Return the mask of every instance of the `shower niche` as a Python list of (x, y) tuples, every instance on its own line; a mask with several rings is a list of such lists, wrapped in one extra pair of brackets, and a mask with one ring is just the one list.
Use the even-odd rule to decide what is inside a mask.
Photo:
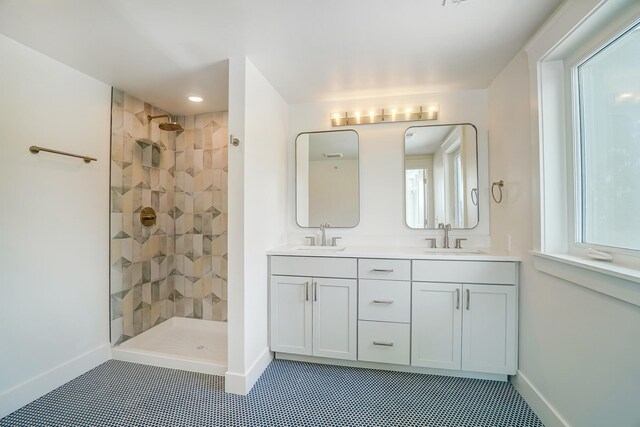
[[(175, 116), (114, 88), (112, 98), (110, 252), (111, 341), (114, 348), (114, 357), (133, 360), (140, 343), (158, 342), (141, 352), (168, 353), (172, 356), (205, 362), (216, 359), (215, 363), (226, 364), (227, 276), (227, 111), (187, 116)], [(147, 206), (155, 212), (155, 223), (145, 226), (141, 223), (142, 210)], [(204, 342), (184, 341), (191, 335)]]

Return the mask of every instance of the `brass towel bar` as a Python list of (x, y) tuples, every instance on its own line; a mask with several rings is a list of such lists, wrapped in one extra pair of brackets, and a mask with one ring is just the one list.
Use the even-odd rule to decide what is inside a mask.
[(97, 159), (91, 157), (80, 155), (65, 152), (46, 148), (37, 146), (30, 146), (29, 151), (35, 155), (41, 151), (73, 157), (83, 159), (85, 163), (89, 163), (92, 161), (97, 161)]

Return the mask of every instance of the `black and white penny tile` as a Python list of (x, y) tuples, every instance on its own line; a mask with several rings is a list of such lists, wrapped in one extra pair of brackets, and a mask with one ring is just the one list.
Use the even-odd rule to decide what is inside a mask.
[(429, 426), (439, 427), (482, 426), (543, 427), (541, 422), (510, 383), (491, 381), (373, 370), (278, 360), (273, 361), (247, 396), (240, 396), (224, 393), (224, 378), (215, 376), (111, 360), (103, 364), (0, 420), (0, 426), (142, 426), (146, 427), (243, 426)]

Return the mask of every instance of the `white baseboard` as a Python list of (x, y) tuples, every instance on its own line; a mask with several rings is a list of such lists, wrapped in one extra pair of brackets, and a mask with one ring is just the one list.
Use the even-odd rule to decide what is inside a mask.
[(262, 354), (259, 356), (246, 373), (241, 373), (227, 372), (225, 375), (225, 392), (235, 394), (244, 395), (248, 394), (256, 382), (267, 367), (271, 362), (273, 358), (273, 354), (269, 350), (269, 348), (265, 348)]
[(417, 367), (406, 365), (350, 360), (290, 354), (277, 352), (275, 354), (276, 359), (340, 366), (354, 367), (359, 368), (414, 373), (478, 379), (482, 379), (505, 382), (509, 380), (506, 374), (481, 373), (469, 371), (429, 368)]
[(540, 392), (529, 380), (522, 372), (518, 371), (516, 376), (511, 377), (511, 382), (534, 412), (546, 427), (570, 427), (570, 425)]
[(110, 345), (107, 343), (63, 363), (49, 370), (0, 393), (0, 418), (10, 414), (25, 405), (61, 386), (82, 374), (111, 359)]

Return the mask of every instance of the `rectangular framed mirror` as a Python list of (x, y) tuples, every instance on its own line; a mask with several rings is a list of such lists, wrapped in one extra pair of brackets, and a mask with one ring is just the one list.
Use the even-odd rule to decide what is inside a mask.
[(301, 227), (316, 228), (323, 224), (327, 224), (333, 228), (353, 228), (359, 223), (360, 215), (359, 180), (359, 143), (357, 131), (352, 130), (339, 130), (341, 131), (307, 132), (298, 135), (295, 143), (296, 155), (296, 222)]
[(404, 168), (405, 220), (407, 227), (414, 229), (431, 229), (438, 228), (438, 224), (450, 224), (452, 229), (471, 229), (477, 227), (479, 219), (478, 196), (478, 156), (477, 129), (473, 124), (461, 124), (418, 126), (407, 128), (404, 137)]

